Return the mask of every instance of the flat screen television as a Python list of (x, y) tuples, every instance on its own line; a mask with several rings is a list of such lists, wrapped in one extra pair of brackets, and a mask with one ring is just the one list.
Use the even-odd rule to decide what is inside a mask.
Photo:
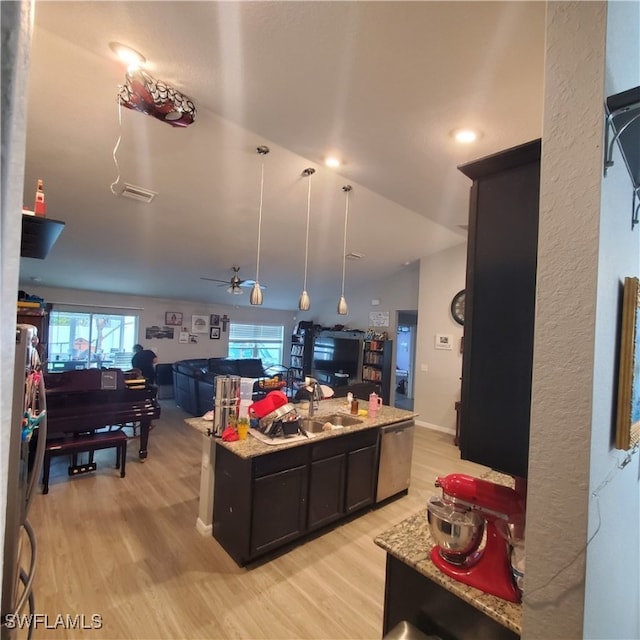
[(317, 337), (314, 342), (312, 369), (312, 375), (320, 382), (336, 386), (359, 380), (361, 363), (362, 347), (362, 341), (358, 339), (331, 337)]

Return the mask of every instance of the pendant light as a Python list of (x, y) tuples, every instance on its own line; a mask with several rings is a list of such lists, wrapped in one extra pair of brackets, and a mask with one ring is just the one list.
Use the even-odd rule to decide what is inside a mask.
[(349, 193), (352, 189), (352, 185), (346, 185), (341, 188), (345, 193), (345, 210), (344, 227), (343, 250), (342, 286), (341, 291), (341, 295), (337, 307), (337, 313), (340, 315), (348, 315), (348, 306), (344, 295), (345, 283), (346, 257), (346, 248), (347, 228), (349, 204)]
[(306, 311), (310, 309), (310, 299), (307, 290), (308, 253), (309, 241), (310, 217), (311, 182), (311, 176), (315, 173), (315, 169), (311, 168), (307, 168), (301, 174), (309, 178), (308, 183), (307, 211), (306, 228), (305, 255), (304, 280), (303, 288), (298, 305), (299, 310)]
[(263, 297), (259, 281), (259, 271), (260, 259), (261, 237), (262, 214), (263, 204), (264, 180), (264, 156), (270, 152), (269, 148), (263, 145), (256, 148), (257, 153), (263, 156), (261, 171), (260, 194), (258, 228), (257, 248), (256, 269), (256, 277), (250, 295), (250, 305), (262, 305)]

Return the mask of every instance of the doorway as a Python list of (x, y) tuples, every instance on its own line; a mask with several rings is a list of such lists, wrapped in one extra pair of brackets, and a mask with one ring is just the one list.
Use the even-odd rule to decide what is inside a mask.
[(395, 382), (394, 407), (412, 411), (414, 406), (415, 350), (418, 314), (416, 309), (406, 311), (398, 311), (396, 343)]

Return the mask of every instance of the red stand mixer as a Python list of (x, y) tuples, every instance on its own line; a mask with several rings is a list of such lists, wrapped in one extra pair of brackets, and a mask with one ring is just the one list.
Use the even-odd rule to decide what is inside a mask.
[[(442, 498), (433, 496), (428, 502), (428, 519), (431, 532), (436, 544), (431, 552), (431, 560), (445, 574), (461, 582), (511, 602), (519, 602), (521, 597), (512, 574), (508, 539), (508, 524), (522, 526), (524, 522), (524, 498), (513, 489), (464, 474), (453, 474), (436, 478), (435, 486), (442, 488)], [(486, 527), (486, 538), (484, 548), (480, 547)]]

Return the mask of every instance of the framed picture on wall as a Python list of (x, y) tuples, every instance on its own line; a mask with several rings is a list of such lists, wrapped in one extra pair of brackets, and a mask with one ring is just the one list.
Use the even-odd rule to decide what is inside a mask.
[(622, 321), (620, 347), (616, 431), (616, 448), (626, 450), (631, 448), (640, 442), (640, 280), (635, 277), (627, 277), (624, 282), (622, 312)]
[(210, 339), (220, 339), (220, 328), (218, 327), (211, 327), (210, 330)]
[(208, 323), (209, 319), (208, 316), (200, 315), (192, 315), (192, 326), (191, 331), (193, 334), (202, 333), (206, 333), (208, 329)]
[(180, 312), (174, 312), (170, 311), (165, 313), (165, 324), (169, 326), (182, 326), (183, 318), (183, 314)]

